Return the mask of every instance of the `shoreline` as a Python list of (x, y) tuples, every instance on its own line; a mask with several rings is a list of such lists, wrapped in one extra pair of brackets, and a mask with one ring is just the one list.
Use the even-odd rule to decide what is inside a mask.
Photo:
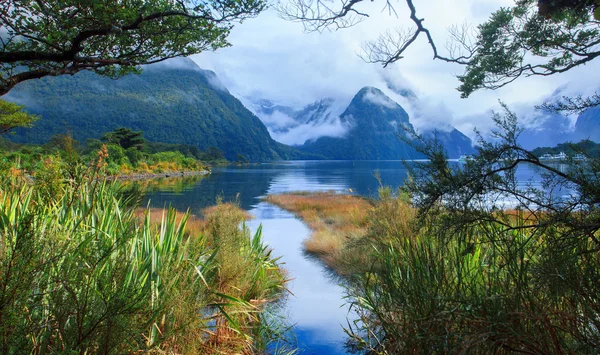
[(349, 276), (354, 274), (358, 265), (369, 265), (368, 254), (361, 247), (361, 242), (367, 233), (369, 215), (374, 208), (368, 200), (356, 195), (328, 191), (326, 192), (297, 192), (267, 195), (264, 200), (293, 214), (310, 228), (310, 235), (303, 243), (303, 252), (321, 261), (325, 267), (329, 269), (339, 276)]
[(142, 180), (158, 178), (183, 177), (188, 176), (207, 175), (211, 173), (211, 171), (202, 170), (204, 171), (174, 171), (158, 173), (137, 173), (122, 175), (118, 175), (106, 176), (106, 180)]

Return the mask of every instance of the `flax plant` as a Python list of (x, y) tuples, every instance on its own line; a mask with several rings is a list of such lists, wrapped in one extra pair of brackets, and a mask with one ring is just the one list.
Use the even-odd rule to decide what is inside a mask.
[[(280, 334), (263, 321), (268, 304), (278, 301), (285, 289), (285, 274), (262, 241), (260, 229), (251, 239), (247, 229), (239, 227), (238, 219), (221, 218), (222, 223), (213, 223), (210, 234), (191, 233), (186, 226), (188, 214), (179, 219), (176, 210), (167, 209), (158, 221), (152, 220), (150, 212), (145, 212), (141, 222), (132, 203), (125, 198), (118, 184), (101, 179), (94, 170), (91, 178), (60, 179), (61, 174), (48, 174), (53, 189), (48, 189), (44, 181), (32, 181), (18, 177), (5, 177), (0, 185), (0, 352), (4, 354), (109, 354), (142, 352), (182, 354), (211, 353), (227, 350), (248, 354), (268, 352), (271, 336)], [(223, 278), (223, 270), (235, 270), (236, 274)]]

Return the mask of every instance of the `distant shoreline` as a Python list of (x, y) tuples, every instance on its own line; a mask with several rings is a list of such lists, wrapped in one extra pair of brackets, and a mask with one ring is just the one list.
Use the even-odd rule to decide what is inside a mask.
[(107, 180), (143, 180), (157, 178), (180, 177), (202, 175), (206, 175), (212, 172), (204, 170), (202, 171), (175, 171), (159, 173), (135, 173), (131, 174), (119, 175), (107, 176)]

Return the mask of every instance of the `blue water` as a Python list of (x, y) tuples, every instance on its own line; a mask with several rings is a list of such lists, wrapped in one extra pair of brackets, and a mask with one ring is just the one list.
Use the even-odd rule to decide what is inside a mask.
[[(374, 197), (381, 183), (375, 178), (376, 170), (383, 185), (395, 187), (402, 185), (407, 176), (407, 171), (402, 161), (297, 161), (243, 166), (231, 166), (214, 168), (211, 175), (201, 178), (187, 178), (169, 181), (167, 185), (158, 182), (146, 196), (152, 206), (161, 207), (169, 205), (181, 210), (190, 210), (198, 215), (203, 208), (215, 204), (218, 198), (227, 201), (236, 200), (256, 218), (248, 223), (253, 231), (262, 224), (264, 239), (274, 251), (274, 255), (281, 256), (291, 279), (289, 286), (291, 294), (282, 311), (294, 329), (298, 343), (304, 354), (345, 354), (344, 348), (345, 336), (342, 326), (347, 324), (348, 308), (344, 305), (343, 290), (318, 260), (306, 257), (302, 251), (302, 241), (308, 237), (310, 232), (306, 225), (289, 213), (277, 207), (262, 201), (261, 197), (271, 194), (295, 191), (311, 191), (334, 190)], [(540, 179), (531, 166), (519, 170), (519, 179), (537, 185)]]

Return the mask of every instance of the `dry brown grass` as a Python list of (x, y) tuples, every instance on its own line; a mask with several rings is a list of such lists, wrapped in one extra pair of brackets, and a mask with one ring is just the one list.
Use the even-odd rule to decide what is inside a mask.
[(341, 274), (345, 274), (345, 265), (360, 262), (365, 262), (366, 255), (362, 253), (350, 252), (352, 246), (357, 246), (368, 231), (368, 217), (374, 206), (368, 201), (360, 197), (330, 192), (308, 193), (295, 193), (275, 195), (269, 195), (266, 199), (267, 201), (297, 214), (311, 229), (314, 233), (304, 243), (305, 250), (310, 254), (317, 256), (328, 266)]
[[(148, 211), (150, 217), (150, 221), (153, 223), (159, 224), (167, 213), (167, 209), (161, 208), (151, 208), (149, 209), (138, 207), (135, 212), (136, 216), (141, 219), (145, 218), (146, 211)], [(202, 234), (206, 227), (206, 221), (194, 215), (189, 215), (186, 225), (186, 232), (190, 235), (195, 235)], [(184, 212), (176, 211), (176, 220), (178, 224), (185, 214)]]
[[(250, 246), (250, 234), (239, 225), (243, 222), (254, 217), (234, 203), (218, 203), (217, 205), (208, 207), (202, 211), (203, 218), (189, 214), (186, 226), (186, 232), (190, 238), (199, 235), (205, 236), (208, 244), (215, 252), (214, 257), (216, 267), (208, 280), (213, 292), (244, 301), (239, 303), (228, 299), (216, 298), (213, 302), (226, 303), (227, 312), (237, 321), (240, 328), (235, 330), (223, 315), (217, 311), (213, 316), (214, 326), (200, 328), (196, 331), (188, 331), (183, 335), (189, 335), (189, 339), (178, 339), (170, 349), (175, 353), (206, 354), (256, 354), (252, 334), (253, 330), (260, 322), (258, 315), (269, 303), (282, 297), (283, 292), (274, 293), (273, 287), (284, 290), (286, 279), (285, 271), (271, 263), (265, 267), (256, 263), (267, 262), (268, 257), (257, 254)], [(136, 215), (139, 219), (149, 216), (151, 222), (158, 225), (168, 211), (160, 208), (145, 209), (137, 208)], [(177, 211), (175, 222), (179, 223), (186, 213)], [(185, 312), (181, 317), (186, 318)]]
[[(253, 218), (251, 214), (232, 203), (221, 203), (214, 206), (210, 206), (204, 209), (202, 214), (205, 218), (190, 214), (187, 221), (185, 230), (190, 235), (205, 235), (208, 231), (208, 221), (216, 215), (234, 215), (239, 216), (240, 222), (243, 220), (249, 220)], [(144, 218), (147, 210), (149, 214), (151, 222), (159, 224), (168, 211), (164, 208), (151, 208), (149, 209), (138, 207), (135, 212), (136, 216), (140, 219)], [(186, 214), (180, 211), (176, 211), (176, 220), (178, 224), (184, 216)]]

